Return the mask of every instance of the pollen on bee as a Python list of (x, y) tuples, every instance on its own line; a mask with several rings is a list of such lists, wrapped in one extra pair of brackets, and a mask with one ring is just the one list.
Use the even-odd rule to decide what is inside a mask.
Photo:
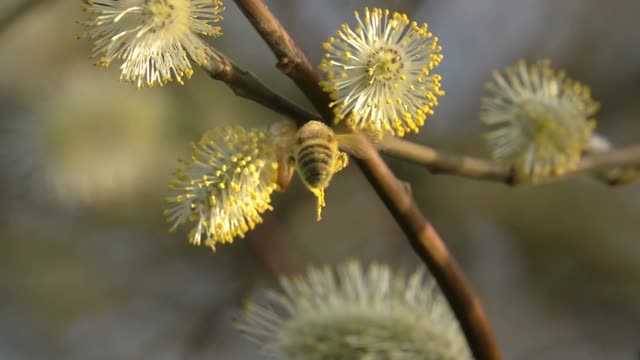
[(317, 200), (317, 208), (316, 212), (317, 216), (317, 221), (321, 221), (322, 217), (322, 208), (326, 206), (325, 200), (324, 197), (324, 189), (322, 188), (313, 188), (315, 189), (311, 189), (312, 193), (316, 196)]

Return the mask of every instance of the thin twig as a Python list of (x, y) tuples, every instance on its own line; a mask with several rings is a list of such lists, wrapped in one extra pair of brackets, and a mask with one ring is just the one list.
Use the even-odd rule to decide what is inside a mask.
[(425, 263), (445, 294), (461, 325), (475, 359), (482, 360), (496, 360), (501, 359), (498, 347), (490, 328), (488, 320), (478, 299), (474, 294), (458, 264), (448, 250), (445, 244), (435, 229), (419, 210), (416, 204), (403, 186), (395, 177), (380, 156), (373, 156), (363, 160), (358, 160), (361, 169), (389, 210), (408, 238), (413, 249)]
[[(475, 179), (500, 182), (512, 186), (520, 185), (526, 183), (521, 179), (516, 178), (511, 169), (496, 162), (473, 157), (450, 154), (422, 145), (396, 138), (385, 139), (381, 147), (382, 151), (394, 157), (420, 164), (434, 173), (442, 173), (461, 176)], [(631, 146), (625, 148), (615, 149), (589, 154), (582, 159), (577, 168), (562, 175), (549, 177), (540, 182), (545, 183), (559, 181), (571, 177), (598, 172), (619, 167), (629, 168), (625, 171), (620, 171), (618, 175), (608, 178), (601, 178), (611, 185), (621, 185), (632, 181), (637, 173), (640, 166), (640, 146)]]
[(271, 90), (258, 80), (254, 74), (237, 66), (233, 61), (223, 54), (214, 49), (210, 49), (209, 61), (201, 67), (213, 78), (224, 82), (238, 96), (251, 100), (292, 119), (298, 119), (298, 121), (308, 121), (319, 117), (305, 110)]
[[(413, 248), (428, 267), (442, 289), (457, 317), (467, 338), (472, 352), (477, 360), (496, 360), (501, 358), (498, 348), (483, 310), (460, 269), (435, 230), (419, 210), (410, 194), (395, 177), (375, 149), (367, 141), (369, 158), (357, 161), (359, 166), (409, 239)], [(278, 58), (278, 68), (293, 80), (323, 116), (325, 122), (330, 123), (333, 116), (328, 105), (331, 101), (326, 93), (319, 86), (319, 78), (305, 56), (275, 17), (261, 0), (236, 0), (236, 3)]]
[(263, 1), (236, 1), (236, 4), (258, 32), (263, 39), (270, 47), (276, 56), (278, 60), (277, 66), (279, 70), (292, 79), (308, 98), (320, 113), (324, 119), (329, 119), (333, 117), (333, 113), (327, 105), (327, 95), (318, 85), (319, 78), (314, 72), (312, 67), (306, 56), (295, 44), (293, 40), (282, 26), (278, 20), (269, 10)]
[(381, 151), (389, 155), (403, 160), (407, 160), (426, 167), (429, 171), (435, 174), (449, 174), (472, 178), (480, 180), (495, 181), (511, 184), (514, 182), (510, 169), (492, 161), (468, 156), (458, 155), (445, 153), (427, 146), (418, 144), (402, 139), (390, 137), (382, 142), (381, 147)]
[(595, 173), (611, 169), (619, 168), (620, 174), (611, 178), (607, 179), (610, 185), (622, 185), (637, 179), (640, 172), (640, 145), (635, 145), (622, 148), (614, 149), (604, 152), (590, 155), (582, 159), (582, 160), (576, 169), (567, 173), (565, 176), (569, 177), (591, 173)]

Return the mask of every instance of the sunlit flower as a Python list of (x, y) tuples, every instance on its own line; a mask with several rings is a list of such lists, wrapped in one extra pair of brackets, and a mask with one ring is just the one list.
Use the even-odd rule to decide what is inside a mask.
[(391, 359), (400, 360), (465, 360), (471, 358), (465, 339), (447, 303), (432, 280), (424, 281), (422, 272), (417, 271), (407, 279), (400, 274), (395, 274), (386, 266), (373, 264), (365, 272), (358, 262), (350, 262), (338, 268), (337, 275), (329, 268), (311, 268), (305, 277), (282, 278), (281, 283), (284, 293), (268, 292), (269, 305), (248, 304), (244, 316), (237, 323), (238, 328), (260, 347), (261, 351), (281, 360), (345, 360), (358, 359), (381, 360)]
[(81, 23), (89, 29), (86, 34), (93, 43), (92, 54), (98, 58), (98, 65), (107, 67), (115, 60), (123, 60), (121, 79), (141, 87), (146, 86), (162, 85), (173, 79), (183, 84), (183, 77), (189, 78), (194, 73), (188, 57), (199, 64), (205, 64), (208, 56), (208, 46), (198, 35), (203, 35), (216, 37), (221, 36), (221, 29), (213, 25), (223, 18), (218, 14), (224, 10), (221, 0), (84, 0), (86, 11), (90, 13), (91, 20)]
[(433, 110), (438, 104), (437, 96), (445, 95), (440, 86), (441, 76), (430, 73), (442, 60), (441, 49), (436, 40), (427, 29), (427, 24), (418, 25), (415, 21), (411, 22), (405, 14), (393, 13), (387, 10), (365, 8), (363, 19), (356, 11), (357, 26), (354, 31), (346, 23), (336, 33), (337, 37), (331, 37), (323, 46), (327, 53), (320, 66), (320, 70), (326, 73), (326, 80), (321, 83), (325, 91), (329, 92), (335, 101), (331, 105), (334, 109), (337, 122), (346, 119), (348, 125), (358, 129), (381, 134), (385, 132), (402, 136), (409, 131), (418, 132), (428, 115), (433, 115)]
[(231, 243), (235, 237), (242, 237), (257, 224), (262, 222), (261, 213), (272, 209), (270, 205), (270, 194), (276, 189), (277, 165), (274, 149), (264, 130), (254, 129), (248, 131), (241, 127), (229, 127), (215, 129), (205, 134), (197, 144), (193, 144), (192, 160), (182, 161), (182, 167), (175, 172), (175, 179), (168, 185), (171, 195), (167, 198), (168, 208), (165, 213), (174, 230), (180, 225), (187, 222), (196, 223), (189, 236), (191, 243), (199, 245), (203, 242), (214, 250), (219, 243)]
[(561, 174), (576, 167), (580, 161), (582, 152), (587, 148), (595, 125), (595, 120), (591, 118), (600, 106), (592, 100), (589, 88), (566, 77), (565, 72), (555, 72), (550, 66), (548, 61), (541, 61), (528, 67), (524, 61), (520, 61), (506, 71), (506, 78), (498, 72), (494, 72), (495, 82), (488, 85), (488, 90), (492, 93), (492, 97), (483, 99), (481, 115), (481, 119), (485, 124), (496, 127), (486, 135), (495, 158), (513, 167), (517, 175), (535, 182), (547, 176)]

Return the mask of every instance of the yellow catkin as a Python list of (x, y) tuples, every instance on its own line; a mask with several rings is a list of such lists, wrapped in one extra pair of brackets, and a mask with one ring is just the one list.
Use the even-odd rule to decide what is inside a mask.
[(277, 166), (273, 147), (264, 130), (257, 129), (247, 130), (241, 127), (228, 127), (213, 130), (205, 134), (194, 147), (191, 161), (185, 163), (178, 169), (169, 189), (170, 193), (166, 200), (168, 207), (165, 213), (173, 231), (183, 223), (193, 223), (194, 226), (189, 235), (190, 242), (197, 245), (204, 244), (215, 250), (217, 244), (232, 242), (234, 238), (242, 237), (262, 221), (261, 214), (271, 209), (270, 196), (277, 186), (276, 181)]
[(89, 14), (90, 19), (81, 23), (87, 28), (85, 35), (93, 43), (92, 54), (97, 59), (96, 64), (107, 68), (114, 60), (122, 60), (121, 71), (121, 80), (142, 87), (161, 86), (172, 80), (184, 85), (184, 78), (190, 78), (193, 73), (190, 58), (198, 64), (202, 64), (208, 61), (209, 47), (199, 36), (203, 35), (217, 37), (222, 35), (221, 28), (213, 25), (223, 19), (219, 13), (225, 10), (220, 0), (103, 0), (98, 2), (85, 0), (84, 10)]
[(417, 132), (438, 104), (437, 97), (445, 95), (440, 83), (441, 77), (431, 72), (443, 58), (438, 40), (428, 30), (427, 24), (420, 25), (410, 21), (406, 14), (402, 14), (376, 8), (372, 9), (365, 8), (363, 17), (355, 11), (357, 23), (354, 29), (345, 23), (323, 46), (327, 53), (318, 68), (327, 74), (320, 85), (335, 101), (330, 105), (334, 109), (336, 123), (345, 120), (349, 126), (369, 132), (386, 133), (402, 136), (409, 132)]

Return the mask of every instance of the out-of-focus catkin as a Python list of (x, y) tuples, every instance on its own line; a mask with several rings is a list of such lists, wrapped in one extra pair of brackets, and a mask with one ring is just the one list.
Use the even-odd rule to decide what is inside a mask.
[(304, 277), (281, 278), (282, 293), (268, 292), (269, 303), (264, 305), (249, 303), (242, 318), (237, 321), (237, 327), (265, 353), (280, 360), (349, 360), (356, 359), (379, 360), (469, 360), (471, 356), (463, 334), (446, 301), (440, 293), (432, 280), (424, 281), (423, 273), (418, 271), (406, 278), (400, 274), (393, 273), (389, 267), (375, 264), (365, 269), (355, 261), (339, 267), (336, 272), (329, 268), (311, 268)]
[(548, 61), (541, 61), (529, 66), (523, 60), (506, 70), (506, 77), (496, 71), (494, 75), (495, 82), (488, 84), (488, 89), (492, 96), (483, 99), (480, 117), (483, 122), (492, 127), (486, 136), (494, 157), (514, 169), (517, 176), (523, 180), (535, 182), (549, 176), (560, 175), (575, 168), (579, 163), (582, 153), (588, 146), (596, 122), (592, 117), (599, 107), (598, 103), (592, 100), (589, 88), (566, 77), (564, 71), (557, 72), (552, 69)]

